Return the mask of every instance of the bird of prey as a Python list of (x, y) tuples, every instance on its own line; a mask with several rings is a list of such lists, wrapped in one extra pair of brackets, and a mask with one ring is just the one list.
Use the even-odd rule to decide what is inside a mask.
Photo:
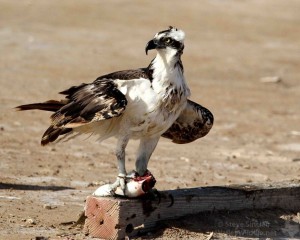
[(206, 135), (213, 125), (213, 115), (208, 109), (188, 99), (190, 95), (190, 90), (185, 79), (183, 66), (181, 58), (184, 48), (185, 32), (172, 26), (167, 29), (156, 33), (153, 39), (148, 42), (145, 48), (146, 55), (149, 50), (156, 50), (157, 54), (148, 67), (114, 72), (99, 77), (93, 82), (71, 87), (59, 93), (66, 96), (63, 100), (50, 100), (45, 102), (22, 105), (16, 108), (20, 110), (31, 110), (35, 109), (55, 112), (51, 116), (51, 124), (42, 137), (41, 144), (45, 145), (63, 138), (68, 139), (77, 134), (98, 134), (101, 141), (114, 136), (118, 139), (115, 153), (118, 166), (118, 176), (116, 182), (108, 186), (112, 193), (118, 187), (125, 191), (127, 172), (125, 166), (125, 149), (130, 139), (140, 139), (133, 178), (138, 178), (152, 175), (147, 168), (149, 160), (161, 136), (169, 139), (178, 144), (188, 143)]

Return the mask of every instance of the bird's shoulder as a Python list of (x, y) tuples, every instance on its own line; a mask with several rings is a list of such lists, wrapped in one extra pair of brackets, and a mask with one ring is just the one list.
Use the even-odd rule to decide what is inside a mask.
[(104, 75), (101, 76), (96, 79), (96, 81), (99, 81), (104, 79), (119, 80), (131, 80), (143, 78), (143, 79), (147, 79), (151, 81), (152, 81), (152, 70), (148, 68), (140, 68), (136, 69), (124, 70), (114, 72)]

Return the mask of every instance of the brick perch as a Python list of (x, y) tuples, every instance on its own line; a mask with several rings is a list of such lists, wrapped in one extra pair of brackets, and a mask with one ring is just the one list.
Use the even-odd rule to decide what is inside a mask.
[(133, 236), (153, 230), (159, 226), (160, 221), (171, 219), (175, 219), (192, 214), (197, 214), (202, 212), (228, 210), (229, 211), (235, 211), (247, 209), (268, 209), (277, 208), (289, 210), (300, 210), (300, 181), (293, 181), (291, 182), (283, 182), (270, 185), (259, 184), (257, 185), (247, 185), (223, 187), (206, 187), (165, 191), (160, 192), (155, 195), (150, 195), (137, 199), (132, 199), (88, 196), (86, 201), (85, 212), (86, 219), (84, 229), (85, 233), (93, 237), (97, 237), (103, 239), (123, 239), (127, 236)]

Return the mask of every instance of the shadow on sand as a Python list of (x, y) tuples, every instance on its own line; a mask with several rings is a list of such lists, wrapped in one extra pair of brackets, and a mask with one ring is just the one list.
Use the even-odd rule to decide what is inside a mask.
[(56, 191), (67, 190), (71, 190), (75, 188), (63, 186), (57, 186), (53, 185), (49, 186), (31, 185), (25, 184), (20, 184), (4, 183), (0, 182), (0, 189), (7, 189), (20, 190), (37, 191)]
[[(228, 212), (225, 211), (221, 212), (203, 213), (196, 215), (190, 215), (176, 220), (162, 221), (158, 231), (154, 232), (150, 235), (144, 235), (142, 239), (149, 239), (158, 238), (161, 236), (172, 236), (178, 234), (183, 235), (177, 237), (179, 238), (196, 239), (197, 232), (207, 236), (213, 232), (213, 237), (207, 239), (222, 239), (226, 233), (228, 240), (237, 237), (241, 237), (249, 239), (285, 239), (287, 238), (300, 239), (300, 224), (299, 213), (278, 209), (270, 209), (268, 210), (248, 210)], [(294, 219), (289, 216), (295, 215)]]

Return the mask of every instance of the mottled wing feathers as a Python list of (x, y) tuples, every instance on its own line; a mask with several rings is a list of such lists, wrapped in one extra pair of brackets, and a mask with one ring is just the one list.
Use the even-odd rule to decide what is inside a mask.
[(127, 105), (127, 101), (125, 97), (117, 88), (116, 84), (110, 79), (104, 79), (100, 80), (97, 80), (90, 84), (82, 84), (78, 86), (74, 86), (60, 93), (66, 95), (67, 103), (57, 110), (51, 117), (52, 122), (50, 127), (46, 131), (43, 136), (41, 141), (42, 145), (55, 141), (59, 136), (70, 132), (74, 128), (93, 122), (111, 118), (121, 115)]
[(62, 125), (76, 123), (81, 123), (85, 124), (94, 121), (98, 121), (118, 116), (124, 111), (127, 104), (127, 101), (125, 97), (117, 88), (115, 83), (110, 79), (104, 79), (100, 80), (97, 80), (90, 84), (82, 84), (79, 86), (72, 87), (60, 93), (67, 95), (66, 98), (70, 101), (55, 113), (51, 117), (53, 122), (58, 125)]
[(126, 108), (127, 102), (126, 98), (118, 89), (114, 81), (118, 79), (122, 80), (126, 80), (143, 78), (152, 80), (152, 71), (147, 68), (141, 68), (136, 70), (127, 70), (115, 72), (98, 77), (93, 83), (89, 84), (84, 83), (80, 85), (71, 87), (64, 91), (60, 92), (60, 94), (66, 95), (64, 100), (58, 101), (52, 100), (42, 103), (38, 103), (23, 105), (16, 108), (20, 110), (31, 110), (35, 109), (49, 111), (53, 111), (51, 118), (52, 121), (50, 126), (43, 135), (41, 143), (44, 145), (54, 141), (61, 135), (72, 132), (73, 128), (94, 122), (120, 116)]
[(49, 144), (47, 143), (53, 142), (61, 135), (72, 132), (73, 129), (72, 128), (58, 127), (54, 126), (56, 125), (51, 125), (45, 132), (42, 137), (41, 144), (44, 145)]
[(168, 138), (172, 140), (172, 142), (180, 144), (188, 143), (205, 136), (210, 130), (213, 124), (214, 119), (212, 114), (209, 110), (198, 104), (192, 101), (188, 100), (187, 106), (186, 107), (175, 122), (171, 126), (166, 132), (162, 134), (162, 137)]
[(112, 79), (101, 79), (99, 78), (90, 84), (82, 84), (78, 86), (74, 86), (64, 91), (60, 92), (61, 94), (66, 95), (65, 99), (60, 101), (51, 100), (43, 103), (36, 103), (18, 106), (17, 110), (31, 110), (35, 109), (49, 111), (55, 112), (51, 116), (51, 125), (44, 133), (41, 143), (44, 145), (54, 141), (61, 135), (72, 132), (71, 131), (76, 127), (93, 122), (120, 116), (125, 109), (127, 104), (126, 97), (118, 90), (116, 85)]

